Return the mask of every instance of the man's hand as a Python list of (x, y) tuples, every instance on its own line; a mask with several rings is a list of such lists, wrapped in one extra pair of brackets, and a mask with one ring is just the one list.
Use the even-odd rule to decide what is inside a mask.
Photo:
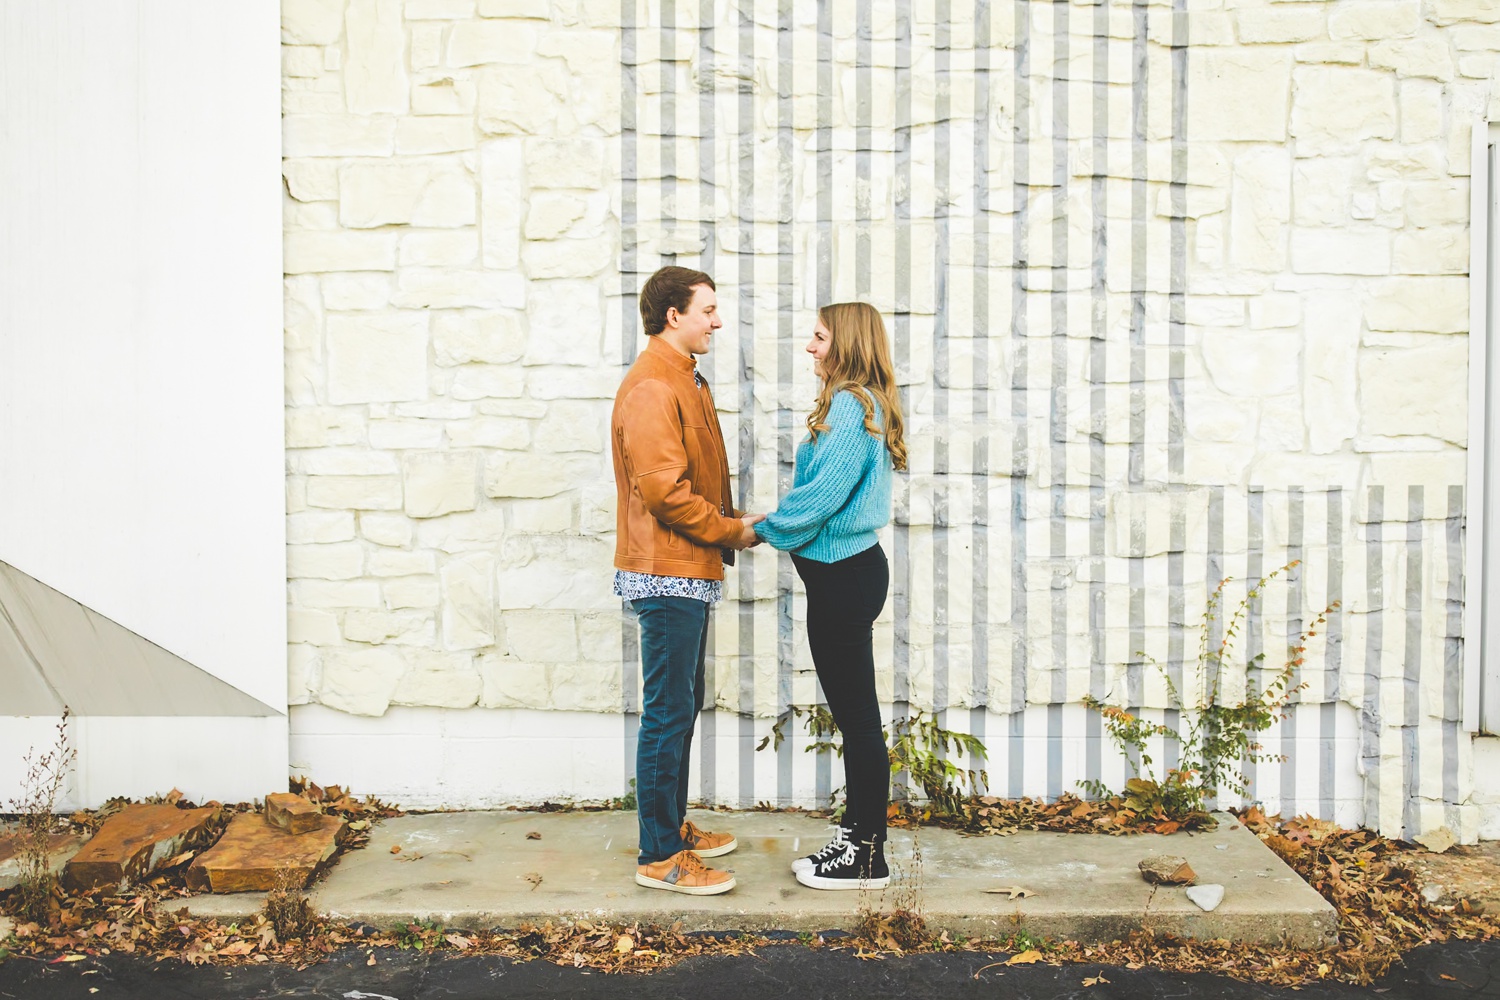
[(762, 540), (755, 532), (752, 526), (765, 519), (765, 515), (757, 514), (748, 514), (740, 519), (742, 526), (740, 535), (736, 547), (740, 549), (748, 549), (760, 544)]

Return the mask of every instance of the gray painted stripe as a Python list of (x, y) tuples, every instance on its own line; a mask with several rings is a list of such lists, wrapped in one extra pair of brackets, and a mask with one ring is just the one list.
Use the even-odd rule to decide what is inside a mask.
[(871, 233), (872, 225), (871, 159), (872, 41), (872, 3), (857, 4), (855, 80), (856, 100), (855, 121), (855, 214), (860, 224), (855, 236), (855, 292), (857, 300), (864, 301), (870, 299), (872, 260)]
[[(794, 158), (794, 142), (792, 132), (793, 59), (792, 0), (780, 0), (778, 13), (777, 116), (778, 185), (780, 190), (777, 231), (777, 259), (778, 347), (777, 351), (778, 497), (789, 488), (794, 474), (796, 438), (790, 401), (794, 366), (793, 336), (793, 234), (791, 225)], [(793, 686), (795, 643), (793, 620), (793, 589), (796, 577), (789, 552), (777, 553), (778, 611), (778, 714), (785, 712), (794, 699)], [(793, 804), (794, 741), (786, 739), (778, 751), (778, 800), (783, 807)], [(818, 754), (815, 792), (822, 801), (831, 783), (827, 754)]]
[[(1067, 519), (1066, 515), (1068, 434), (1068, 279), (1069, 223), (1066, 211), (1069, 175), (1068, 150), (1069, 129), (1070, 47), (1069, 3), (1053, 3), (1052, 168), (1052, 235), (1049, 301), (1051, 316), (1051, 358), (1049, 411), (1051, 482), (1049, 502), (1049, 556), (1056, 574), (1067, 557)], [(1067, 700), (1068, 625), (1067, 590), (1055, 580), (1051, 595), (1052, 656), (1047, 739), (1047, 795), (1054, 799), (1063, 792), (1062, 755), (1062, 703)]]
[[(1265, 493), (1258, 487), (1250, 487), (1247, 510), (1246, 588), (1254, 588), (1266, 572), (1264, 556), (1264, 515)], [(1248, 605), (1244, 627), (1246, 677), (1257, 675), (1256, 659), (1264, 650), (1264, 637), (1260, 601), (1253, 601)], [(1258, 776), (1255, 762), (1247, 760), (1243, 772), (1249, 780), (1249, 799), (1254, 802), (1260, 799), (1257, 783)]]
[(1408, 486), (1405, 590), (1403, 692), (1403, 784), (1405, 795), (1402, 812), (1402, 837), (1411, 837), (1421, 832), (1420, 803), (1422, 795), (1422, 758), (1420, 745), (1422, 642), (1422, 596), (1424, 549), (1424, 487), (1420, 485)]
[(1448, 492), (1449, 504), (1445, 527), (1448, 563), (1447, 580), (1447, 619), (1444, 637), (1443, 664), (1444, 676), (1443, 743), (1443, 794), (1445, 802), (1445, 823), (1453, 830), (1459, 829), (1457, 804), (1460, 800), (1459, 776), (1460, 730), (1462, 722), (1462, 686), (1463, 544), (1464, 489), (1460, 486), (1450, 486)]
[[(623, 293), (621, 300), (621, 354), (623, 366), (628, 367), (634, 360), (637, 348), (636, 339), (641, 333), (638, 325), (637, 224), (637, 172), (638, 114), (635, 83), (638, 59), (634, 0), (621, 0), (621, 87), (621, 174), (622, 180), (621, 217), (622, 235), (621, 266)], [(628, 602), (622, 601), (621, 647), (622, 693), (622, 736), (625, 745), (622, 795), (635, 773), (634, 744), (639, 725), (637, 694), (640, 682), (639, 667), (639, 640), (635, 616)]]
[[(989, 379), (990, 302), (989, 293), (989, 127), (985, 124), (976, 124), (974, 136), (973, 169), (974, 227), (973, 298), (973, 388), (971, 396), (972, 426), (976, 429), (971, 466), (972, 501), (971, 630), (971, 693), (970, 732), (982, 742), (986, 740), (989, 675), (989, 560), (990, 556), (989, 453), (990, 440)], [(975, 123), (986, 123), (990, 121), (990, 41), (992, 34), (990, 0), (977, 0), (975, 7)], [(983, 766), (981, 761), (973, 761), (971, 767)]]
[(932, 504), (933, 704), (935, 715), (945, 726), (949, 701), (949, 677), (950, 659), (948, 587), (950, 535), (949, 530), (949, 402), (947, 388), (950, 379), (948, 326), (949, 264), (951, 257), (951, 224), (948, 211), (951, 196), (950, 43), (952, 26), (950, 0), (935, 0), (935, 68), (936, 84), (934, 144), (935, 242), (932, 262), (935, 300), (932, 389), (934, 433)]
[[(1281, 812), (1296, 814), (1304, 811), (1299, 804), (1296, 778), (1298, 719), (1295, 704), (1303, 700), (1300, 696), (1292, 694), (1293, 709), (1280, 724), (1279, 751), (1285, 758), (1280, 767), (1280, 794)], [(1283, 665), (1290, 649), (1297, 645), (1304, 625), (1301, 610), (1304, 605), (1304, 569), (1300, 566), (1287, 577), (1285, 591), (1285, 640), (1268, 666), (1277, 670)], [(1299, 561), (1304, 558), (1304, 497), (1302, 488), (1293, 486), (1288, 493), (1288, 538), (1286, 562)], [(1300, 670), (1291, 682), (1294, 686), (1304, 679)]]
[(1384, 486), (1369, 486), (1368, 493), (1366, 556), (1366, 592), (1367, 600), (1365, 660), (1360, 723), (1362, 771), (1365, 776), (1365, 808), (1364, 825), (1376, 829), (1381, 827), (1380, 804), (1380, 696), (1384, 606), (1383, 548)]
[[(1168, 426), (1168, 481), (1180, 485), (1184, 479), (1185, 429), (1185, 345), (1186, 233), (1187, 147), (1186, 138), (1188, 25), (1185, 0), (1174, 0), (1172, 55), (1171, 221), (1170, 226)], [(1171, 544), (1168, 560), (1169, 594), (1169, 671), (1178, 690), (1182, 691), (1186, 616), (1184, 576), (1185, 551), (1187, 546), (1185, 510), (1174, 509), (1170, 528)], [(1179, 749), (1175, 742), (1169, 746), (1168, 767), (1177, 767)], [(1168, 725), (1176, 729), (1179, 721), (1177, 712), (1168, 712)]]
[[(659, 106), (660, 120), (658, 142), (660, 161), (660, 200), (658, 219), (676, 222), (677, 166), (677, 93), (675, 52), (677, 43), (676, 3), (665, 3), (660, 6), (661, 17), (658, 32), (659, 45), (658, 68), (660, 85)], [(658, 267), (676, 264), (675, 255), (665, 251), (659, 255)]]
[(1012, 638), (1008, 796), (1019, 797), (1022, 793), (1024, 773), (1024, 712), (1027, 702), (1026, 679), (1027, 655), (1027, 595), (1026, 591), (1028, 439), (1027, 412), (1028, 367), (1027, 346), (1028, 307), (1027, 286), (1029, 212), (1030, 72), (1030, 26), (1031, 0), (1018, 0), (1014, 6), (1016, 41), (1014, 69), (1015, 121), (1012, 155), (1014, 173), (1013, 190), (1012, 322), (1011, 335), (1013, 362), (1010, 398), (1012, 423), (1010, 524), (1012, 541), (1011, 618)]
[[(1089, 370), (1090, 386), (1089, 448), (1090, 452), (1090, 550), (1089, 619), (1091, 646), (1089, 692), (1096, 698), (1105, 697), (1106, 665), (1107, 589), (1105, 585), (1107, 532), (1106, 453), (1108, 387), (1108, 192), (1107, 179), (1109, 99), (1109, 5), (1101, 3), (1095, 7), (1093, 34), (1093, 73), (1091, 209), (1092, 219), (1092, 314)], [(1086, 779), (1102, 781), (1103, 722), (1095, 711), (1086, 715)]]
[[(895, 64), (896, 80), (894, 183), (895, 253), (894, 282), (894, 361), (900, 378), (910, 377), (912, 243), (911, 239), (912, 119), (912, 13), (909, 4), (895, 3), (897, 29)], [(893, 635), (893, 719), (907, 717), (910, 710), (910, 598), (912, 583), (910, 524), (910, 475), (898, 472), (893, 488), (894, 551), (891, 569), (894, 624)], [(903, 383), (900, 387), (900, 399), (904, 414), (912, 414), (910, 389)], [(898, 788), (905, 790), (907, 776), (904, 770), (896, 778)]]
[(1134, 32), (1132, 43), (1132, 195), (1130, 361), (1130, 429), (1128, 483), (1133, 486), (1144, 483), (1146, 406), (1145, 393), (1145, 302), (1148, 274), (1148, 144), (1147, 140), (1149, 84), (1148, 43), (1149, 19), (1148, 0), (1133, 0)]
[[(816, 290), (818, 306), (832, 302), (833, 197), (832, 130), (834, 87), (833, 13), (831, 4), (820, 4), (818, 16), (817, 59), (817, 94), (818, 122), (816, 130), (817, 168), (816, 224), (814, 235), (816, 260)], [(828, 751), (819, 751), (816, 769), (816, 793), (821, 801), (832, 792), (832, 764)], [(827, 704), (820, 682), (817, 686), (819, 703)]]
[[(699, 138), (698, 145), (699, 229), (703, 246), (697, 268), (712, 276), (717, 256), (717, 232), (714, 222), (714, 198), (716, 181), (715, 130), (716, 89), (714, 11), (714, 0), (700, 0), (698, 42), (700, 77), (698, 106)], [(717, 802), (718, 736), (718, 714), (715, 710), (718, 668), (717, 657), (717, 615), (710, 613), (709, 618), (705, 675), (705, 710), (700, 719), (700, 739), (699, 768), (701, 801), (706, 805)], [(710, 384), (716, 386), (715, 374), (718, 367), (713, 351), (699, 359), (699, 364)]]
[[(741, 230), (738, 256), (739, 424), (738, 428), (740, 509), (749, 509), (755, 496), (754, 474), (755, 410), (754, 389), (755, 357), (754, 317), (756, 298), (754, 239), (755, 144), (754, 139), (754, 96), (750, 87), (738, 87), (736, 134), (740, 142), (738, 219)], [(739, 554), (739, 655), (739, 804), (746, 808), (755, 804), (754, 666), (756, 605), (753, 584), (758, 553), (748, 548)], [(737, 51), (742, 63), (753, 63), (755, 52), (755, 26), (752, 18), (740, 13)]]
[[(1209, 492), (1206, 527), (1207, 557), (1205, 571), (1205, 599), (1220, 583), (1225, 577), (1225, 512), (1224, 508), (1225, 490), (1224, 486), (1213, 486)], [(1207, 629), (1201, 640), (1207, 650), (1217, 649), (1222, 641), (1224, 629), (1224, 615), (1222, 610), (1203, 626)], [(1202, 678), (1203, 686), (1221, 691), (1222, 669), (1219, 661), (1215, 660), (1212, 674)], [(1217, 805), (1217, 796), (1213, 796), (1212, 805)], [(1198, 693), (1193, 696), (1201, 699), (1204, 694)]]
[[(1322, 645), (1324, 680), (1322, 696), (1320, 736), (1319, 815), (1330, 820), (1335, 814), (1337, 796), (1336, 780), (1338, 757), (1337, 706), (1342, 690), (1340, 675), (1342, 656), (1343, 609), (1332, 610), (1325, 625)], [(1327, 535), (1326, 544), (1328, 559), (1326, 606), (1342, 603), (1344, 563), (1343, 546), (1343, 514), (1342, 491), (1336, 487), (1327, 491)]]

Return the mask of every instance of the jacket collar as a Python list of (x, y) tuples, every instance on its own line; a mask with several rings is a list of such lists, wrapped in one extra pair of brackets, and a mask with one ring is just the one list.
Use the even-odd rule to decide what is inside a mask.
[(660, 335), (647, 337), (646, 351), (688, 377), (692, 377), (696, 367), (696, 359), (681, 354), (667, 343), (661, 341)]

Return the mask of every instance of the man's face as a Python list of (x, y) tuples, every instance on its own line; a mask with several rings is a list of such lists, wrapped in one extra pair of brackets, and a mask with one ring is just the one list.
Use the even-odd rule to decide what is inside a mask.
[(693, 289), (693, 296), (685, 312), (669, 309), (664, 334), (669, 334), (674, 346), (690, 355), (701, 355), (709, 353), (712, 333), (723, 326), (718, 314), (716, 292), (707, 285), (695, 285)]

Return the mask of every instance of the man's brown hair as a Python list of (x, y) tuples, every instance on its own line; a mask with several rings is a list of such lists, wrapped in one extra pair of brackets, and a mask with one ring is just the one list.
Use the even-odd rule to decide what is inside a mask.
[(665, 329), (669, 309), (676, 308), (680, 314), (686, 312), (692, 300), (694, 286), (705, 285), (716, 291), (716, 287), (712, 278), (704, 272), (677, 266), (667, 266), (656, 271), (647, 281), (639, 297), (639, 307), (646, 335), (655, 336)]

